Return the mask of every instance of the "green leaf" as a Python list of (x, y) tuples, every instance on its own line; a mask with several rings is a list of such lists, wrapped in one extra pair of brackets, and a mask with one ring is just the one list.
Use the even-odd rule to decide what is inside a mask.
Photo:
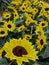
[(8, 63), (6, 59), (4, 58), (0, 58), (0, 65), (8, 65)]
[(49, 56), (49, 41), (46, 43), (48, 43), (44, 53), (43, 58), (48, 58)]
[(43, 17), (38, 17), (36, 14), (36, 17), (35, 17), (37, 21), (42, 21), (43, 19)]

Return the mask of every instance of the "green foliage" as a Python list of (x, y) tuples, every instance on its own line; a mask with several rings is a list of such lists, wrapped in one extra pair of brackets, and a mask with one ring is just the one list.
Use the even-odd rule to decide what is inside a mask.
[(6, 59), (5, 58), (1, 58), (0, 61), (0, 65), (8, 65), (8, 63)]
[(11, 1), (11, 0), (0, 0), (0, 11), (5, 10), (8, 4), (9, 6)]

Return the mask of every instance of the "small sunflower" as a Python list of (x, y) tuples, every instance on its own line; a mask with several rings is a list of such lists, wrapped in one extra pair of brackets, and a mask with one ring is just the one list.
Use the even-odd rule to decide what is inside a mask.
[(28, 40), (30, 40), (32, 37), (32, 35), (26, 34), (22, 37)]
[(18, 27), (17, 30), (19, 32), (23, 31), (25, 27), (23, 24), (22, 26)]
[(42, 26), (43, 28), (47, 26), (48, 26), (48, 22), (46, 21), (41, 21), (39, 24), (39, 26)]
[(31, 23), (34, 24), (32, 23), (37, 24), (37, 21), (32, 19), (31, 17), (28, 17), (25, 22), (26, 26), (29, 26)]
[(39, 35), (44, 34), (43, 27), (39, 26), (36, 26), (36, 30), (35, 31), (36, 35)]
[(30, 2), (28, 1), (24, 1), (23, 4), (23, 6), (28, 7), (30, 4)]
[(43, 1), (39, 1), (38, 4), (39, 7), (43, 7), (45, 5), (43, 4), (47, 4)]
[(48, 16), (49, 12), (49, 4), (45, 3), (41, 10), (39, 14), (39, 17), (44, 15), (47, 14)]
[(9, 12), (4, 12), (2, 16), (3, 18), (7, 19), (11, 17), (11, 13)]
[(16, 10), (14, 6), (13, 5), (9, 5), (7, 8), (15, 12)]
[(38, 59), (37, 53), (39, 52), (37, 51), (35, 51), (34, 46), (33, 47), (32, 43), (25, 39), (20, 39), (22, 38), (18, 39), (12, 39), (8, 42), (5, 43), (4, 48), (4, 49), (6, 53), (5, 57), (10, 58), (10, 60), (16, 59), (17, 64), (20, 65), (21, 65), (23, 61), (26, 62), (30, 61), (29, 60), (29, 59), (35, 61), (37, 60), (35, 59)]
[(20, 8), (20, 11), (25, 12), (26, 10), (26, 6), (22, 5)]
[(18, 18), (19, 16), (17, 11), (13, 13), (14, 15), (14, 23)]
[(0, 28), (0, 37), (3, 37), (8, 35), (7, 29), (5, 28)]
[(46, 40), (46, 36), (42, 34), (43, 35), (39, 35), (37, 40), (36, 41), (37, 48), (41, 51), (47, 43)]
[(13, 5), (18, 6), (21, 4), (22, 0), (17, 1), (19, 0), (14, 0), (10, 3)]
[(7, 21), (9, 22), (5, 22), (4, 27), (8, 30), (12, 32), (14, 31), (15, 27), (14, 23), (11, 22), (13, 21)]
[(45, 13), (44, 15), (48, 20), (49, 22), (49, 14)]
[(28, 8), (27, 6), (26, 12), (30, 12), (31, 13), (33, 9), (32, 8), (30, 5)]
[(37, 8), (33, 8), (32, 11), (32, 15), (35, 16), (38, 11), (38, 9)]

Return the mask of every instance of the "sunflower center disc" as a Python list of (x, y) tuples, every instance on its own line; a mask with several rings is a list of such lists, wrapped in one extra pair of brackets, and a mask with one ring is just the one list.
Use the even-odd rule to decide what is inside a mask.
[(46, 25), (44, 24), (46, 23), (42, 23), (42, 26)]
[(27, 35), (27, 39), (30, 39), (29, 35), (28, 37)]
[(25, 10), (25, 8), (22, 9)]
[(11, 28), (11, 25), (9, 23), (8, 28)]
[(0, 33), (3, 34), (6, 32), (2, 31)]
[(6, 15), (7, 18), (9, 15)]
[(43, 45), (44, 41), (43, 43), (43, 39), (40, 40), (41, 45)]
[(46, 8), (45, 11), (48, 11), (49, 9), (49, 8)]
[(20, 46), (18, 46), (12, 49), (14, 50), (12, 51), (14, 55), (19, 56), (17, 57), (22, 57), (22, 55), (27, 55), (28, 54), (25, 48)]

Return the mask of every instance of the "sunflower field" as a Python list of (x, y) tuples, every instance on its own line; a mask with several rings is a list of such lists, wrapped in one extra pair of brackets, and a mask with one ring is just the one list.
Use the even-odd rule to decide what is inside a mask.
[(49, 1), (39, 0), (0, 0), (0, 65), (49, 65), (49, 3), (48, 3)]

